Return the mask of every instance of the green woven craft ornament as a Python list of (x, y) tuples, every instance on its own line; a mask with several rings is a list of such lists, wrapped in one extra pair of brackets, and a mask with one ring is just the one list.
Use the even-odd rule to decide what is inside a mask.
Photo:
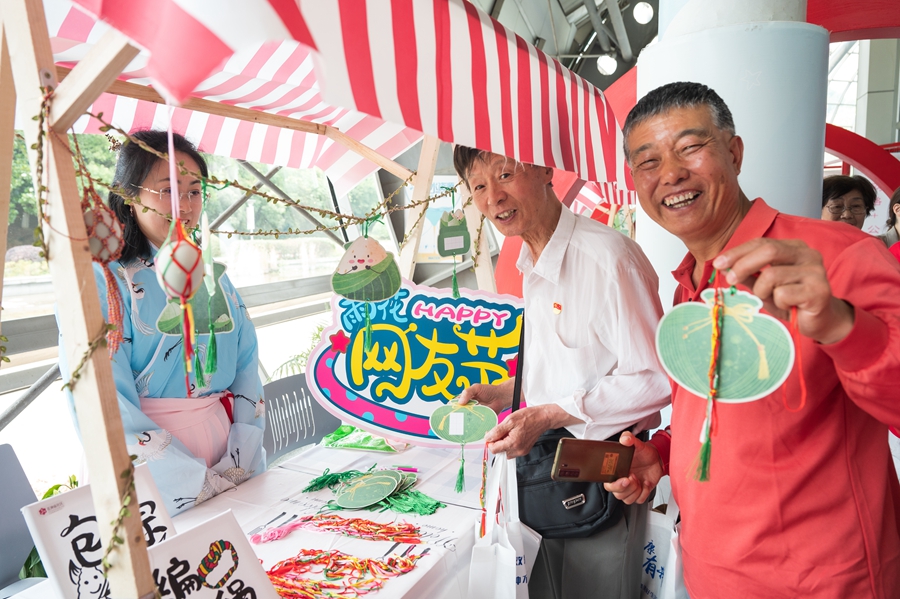
[(370, 473), (347, 481), (338, 494), (336, 500), (337, 505), (346, 509), (361, 509), (380, 502), (392, 494), (399, 486), (403, 478), (401, 472), (394, 470), (385, 470)]
[(452, 400), (446, 404), (435, 409), (430, 416), (429, 421), (432, 432), (441, 439), (460, 444), (460, 466), (458, 472), (455, 489), (458, 494), (465, 490), (465, 456), (464, 451), (466, 443), (472, 443), (482, 440), (488, 432), (498, 424), (498, 416), (492, 409), (479, 405), (477, 401), (471, 401), (461, 406), (456, 400)]
[[(717, 368), (718, 376), (716, 401), (727, 403), (739, 403), (753, 401), (765, 397), (781, 386), (791, 372), (794, 360), (794, 348), (789, 331), (779, 320), (760, 312), (762, 301), (752, 294), (743, 291), (727, 292), (722, 293), (725, 306)], [(702, 302), (681, 303), (665, 315), (658, 326), (656, 337), (657, 350), (664, 369), (679, 385), (700, 397), (706, 398), (709, 390), (709, 371), (712, 351), (710, 340), (715, 289), (706, 289), (701, 294)]]
[(368, 225), (367, 220), (363, 235), (344, 247), (347, 248), (332, 277), (332, 288), (336, 294), (351, 300), (365, 302), (365, 350), (370, 350), (372, 346), (372, 327), (368, 302), (383, 301), (395, 295), (399, 290), (401, 283), (400, 272), (393, 255), (387, 252), (376, 239), (367, 237)]

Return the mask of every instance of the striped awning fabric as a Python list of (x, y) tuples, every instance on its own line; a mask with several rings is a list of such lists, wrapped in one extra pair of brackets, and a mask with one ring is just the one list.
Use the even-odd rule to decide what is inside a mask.
[(571, 209), (575, 213), (590, 216), (597, 207), (603, 205), (613, 205), (635, 207), (638, 201), (636, 192), (619, 186), (613, 182), (598, 183), (594, 182), (587, 182), (572, 202)]
[[(334, 126), (355, 139), (391, 158), (417, 142), (423, 131), (448, 142), (474, 146), (525, 161), (570, 171), (589, 181), (625, 180), (621, 136), (611, 109), (600, 91), (464, 0), (130, 0), (126, 3), (109, 0), (76, 0), (77, 9), (66, 0), (45, 0), (55, 57), (60, 65), (76, 64), (107, 27), (86, 13), (98, 16), (133, 39), (145, 51), (127, 67), (122, 79), (154, 86), (167, 96), (182, 99), (187, 95)], [(377, 168), (327, 138), (179, 110), (175, 123), (205, 151), (258, 161), (291, 166), (319, 166), (329, 174), (340, 194)], [(165, 124), (165, 109), (125, 98), (103, 97), (94, 105), (124, 129)], [(78, 125), (80, 131), (95, 131), (98, 125), (83, 119)]]
[[(389, 158), (397, 157), (422, 138), (421, 132), (355, 111), (326, 104), (322, 99), (314, 65), (315, 58), (308, 47), (292, 40), (257, 43), (229, 56), (214, 73), (200, 82), (192, 96), (333, 126)], [(338, 195), (342, 195), (378, 169), (376, 165), (324, 136), (180, 109), (175, 110), (173, 129), (185, 135), (205, 152), (263, 163), (299, 168), (319, 167), (328, 174)], [(44, 0), (55, 60), (61, 66), (73, 67), (109, 27), (65, 0)], [(103, 94), (89, 110), (127, 131), (148, 128), (166, 128), (168, 108), (156, 103)], [(139, 84), (156, 83), (148, 75), (149, 54), (143, 51), (126, 69), (121, 78)], [(73, 126), (77, 133), (98, 133), (101, 126), (99, 121), (84, 116)]]

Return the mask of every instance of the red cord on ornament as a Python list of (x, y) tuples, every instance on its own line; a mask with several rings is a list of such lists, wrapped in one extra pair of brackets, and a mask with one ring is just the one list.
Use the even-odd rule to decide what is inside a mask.
[(807, 396), (807, 392), (803, 370), (801, 337), (799, 331), (799, 326), (796, 306), (792, 306), (790, 313), (790, 331), (792, 340), (794, 344), (797, 357), (797, 365), (799, 378), (800, 394), (800, 402), (797, 408), (792, 408), (788, 405), (787, 392), (787, 384), (782, 385), (783, 393), (783, 402), (786, 410), (793, 413), (799, 412), (805, 407)]

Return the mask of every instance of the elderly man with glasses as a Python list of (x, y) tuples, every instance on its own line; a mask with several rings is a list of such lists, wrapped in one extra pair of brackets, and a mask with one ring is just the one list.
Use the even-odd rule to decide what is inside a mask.
[[(663, 474), (669, 471), (675, 498), (681, 508), (684, 579), (691, 597), (871, 597), (886, 599), (900, 597), (900, 488), (887, 443), (887, 425), (900, 426), (900, 292), (900, 265), (890, 257), (881, 241), (845, 225), (781, 214), (760, 198), (749, 200), (738, 184), (744, 149), (728, 107), (712, 89), (698, 83), (673, 83), (649, 92), (631, 111), (624, 126), (625, 151), (644, 213), (686, 243), (688, 255), (673, 273), (679, 284), (675, 303), (699, 300), (715, 269), (721, 272), (721, 287), (734, 285), (763, 299), (765, 312), (797, 327), (797, 360), (783, 387), (755, 401), (716, 405), (708, 482), (692, 477), (708, 402), (673, 382), (673, 412), (670, 433), (658, 433), (647, 444), (624, 432), (620, 442), (637, 447), (630, 476), (606, 486), (627, 503), (644, 501)], [(795, 410), (803, 396), (806, 406)]]

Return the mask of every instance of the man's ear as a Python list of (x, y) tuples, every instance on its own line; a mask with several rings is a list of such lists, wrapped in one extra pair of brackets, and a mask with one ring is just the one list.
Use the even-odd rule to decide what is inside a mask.
[(737, 176), (741, 171), (744, 149), (743, 139), (739, 135), (734, 135), (729, 142), (728, 147), (732, 157)]

